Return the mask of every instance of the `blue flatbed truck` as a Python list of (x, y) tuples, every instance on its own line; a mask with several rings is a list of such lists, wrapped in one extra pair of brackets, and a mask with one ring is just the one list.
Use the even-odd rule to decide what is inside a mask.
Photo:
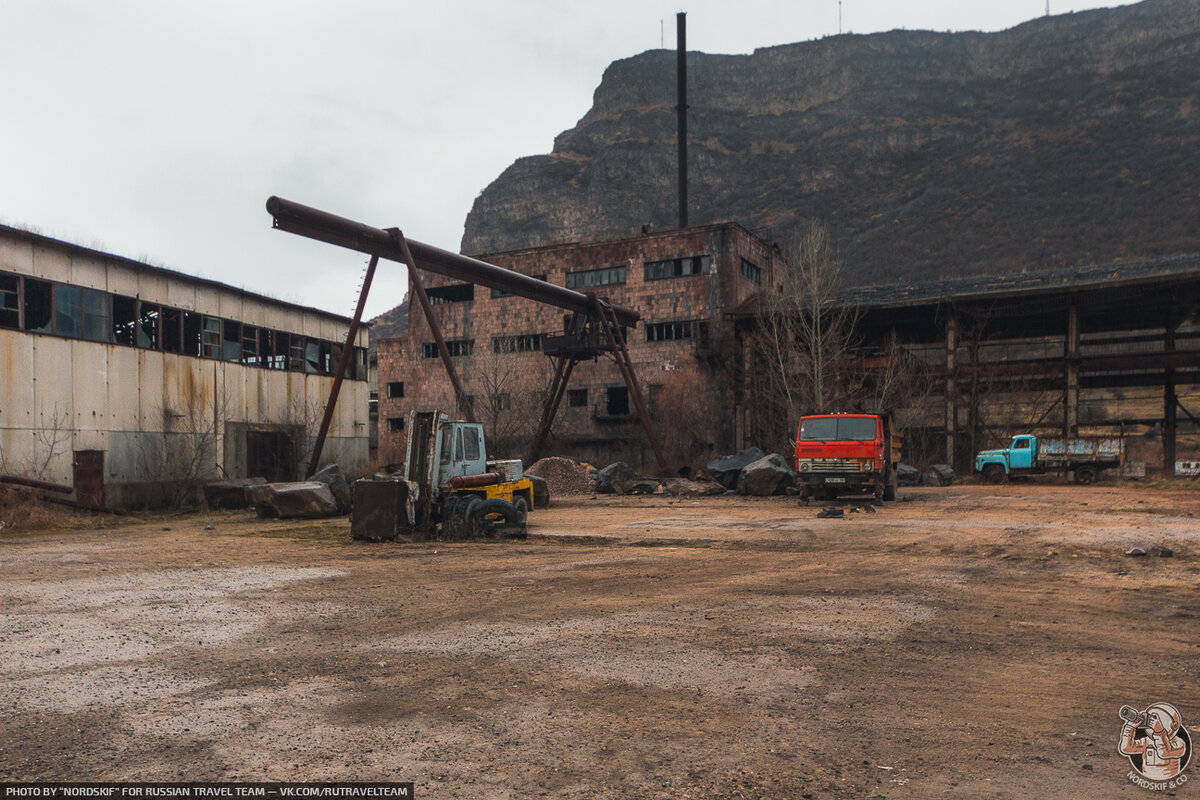
[(1000, 484), (1012, 477), (1053, 473), (1072, 473), (1076, 483), (1089, 484), (1096, 480), (1101, 469), (1119, 467), (1125, 462), (1124, 438), (1118, 437), (1045, 437), (1028, 434), (1014, 436), (1008, 448), (982, 451), (976, 457), (974, 468), (989, 483)]

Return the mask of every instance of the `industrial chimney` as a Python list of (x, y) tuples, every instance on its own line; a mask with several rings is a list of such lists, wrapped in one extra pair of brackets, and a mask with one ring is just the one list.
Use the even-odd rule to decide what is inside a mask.
[(680, 11), (677, 15), (677, 104), (676, 108), (678, 117), (678, 177), (679, 199), (679, 228), (685, 230), (688, 226), (688, 210), (687, 187), (688, 182), (687, 165), (687, 118), (686, 41), (686, 13)]

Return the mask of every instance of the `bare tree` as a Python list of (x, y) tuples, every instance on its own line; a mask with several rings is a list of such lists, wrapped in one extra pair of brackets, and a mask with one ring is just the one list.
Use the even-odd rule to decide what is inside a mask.
[(498, 337), (486, 348), (477, 348), (464, 371), (464, 385), (471, 399), (476, 418), (483, 424), (489, 457), (518, 457), (532, 439), (552, 382), (549, 360), (541, 356), (534, 344), (536, 340), (530, 336)]
[(851, 367), (858, 310), (838, 301), (842, 286), (841, 260), (823, 224), (815, 223), (787, 239), (783, 247), (784, 267), (762, 295), (750, 369), (754, 418), (751, 424), (775, 447), (782, 447), (793, 435), (796, 422), (802, 414), (846, 410), (849, 400), (859, 394), (861, 374)]
[(666, 381), (652, 391), (652, 415), (667, 458), (674, 465), (698, 468), (713, 456), (715, 434), (713, 422), (719, 416), (721, 405), (720, 399), (712, 387), (716, 384), (706, 369), (695, 361), (682, 361), (668, 371)]
[(37, 447), (34, 457), (36, 461), (32, 469), (35, 478), (43, 481), (51, 464), (57, 455), (65, 451), (63, 446), (70, 441), (74, 432), (70, 426), (70, 411), (60, 412), (56, 403), (51, 413), (41, 415), (38, 425), (34, 428), (33, 433)]

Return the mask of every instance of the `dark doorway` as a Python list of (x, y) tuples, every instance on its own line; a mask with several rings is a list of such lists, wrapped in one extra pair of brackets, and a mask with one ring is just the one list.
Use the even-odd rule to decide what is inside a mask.
[(269, 482), (282, 482), (295, 480), (296, 464), (294, 447), (291, 434), (281, 431), (246, 431), (247, 477), (263, 477)]
[(100, 450), (74, 451), (73, 470), (73, 479), (76, 502), (82, 507), (99, 509), (104, 508), (104, 451)]

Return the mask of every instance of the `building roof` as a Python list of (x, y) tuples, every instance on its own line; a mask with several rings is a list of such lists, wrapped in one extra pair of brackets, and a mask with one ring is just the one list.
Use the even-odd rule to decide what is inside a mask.
[(884, 284), (849, 288), (838, 294), (841, 305), (872, 309), (934, 303), (1010, 298), (1022, 295), (1045, 294), (1056, 290), (1073, 291), (1094, 288), (1111, 289), (1145, 283), (1200, 276), (1200, 253), (1095, 265), (1087, 265), (1040, 270), (1013, 274), (961, 276), (907, 284)]
[[(6, 225), (0, 224), (0, 233), (18, 239), (51, 246), (69, 252), (115, 262), (148, 273), (210, 287), (251, 299), (301, 312), (316, 314), (347, 324), (352, 322), (351, 318), (316, 308), (281, 300), (210, 279), (202, 278), (167, 268), (155, 266), (129, 258), (83, 246)], [(363, 320), (359, 326), (370, 326), (370, 322)]]

